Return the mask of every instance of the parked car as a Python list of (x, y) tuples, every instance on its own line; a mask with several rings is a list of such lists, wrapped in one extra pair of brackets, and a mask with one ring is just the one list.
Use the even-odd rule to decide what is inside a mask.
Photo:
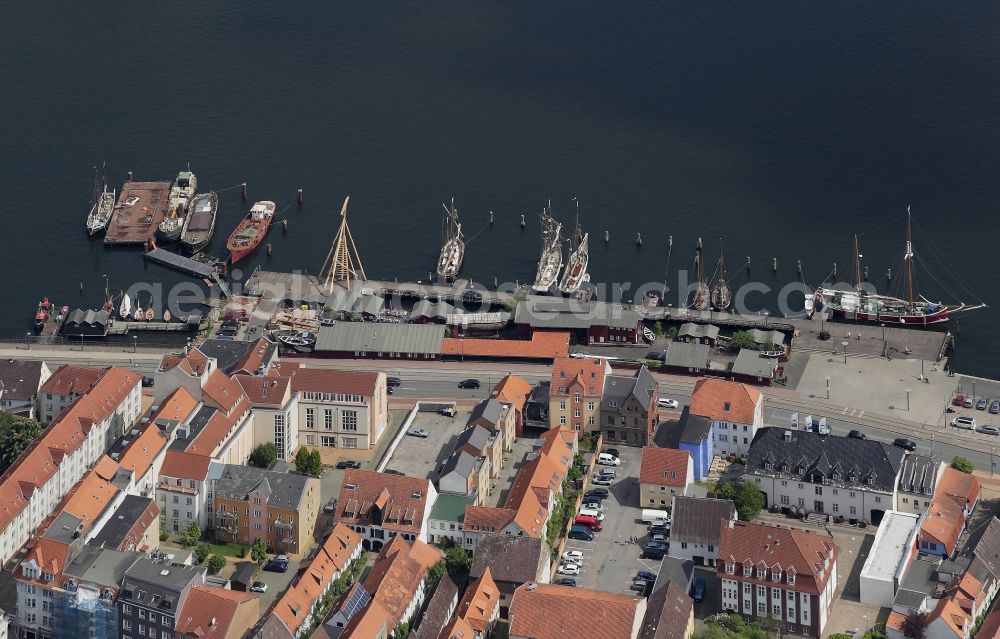
[(602, 468), (597, 475), (602, 476), (607, 476), (612, 478), (616, 477), (616, 471), (612, 468), (608, 467), (606, 468)]
[(981, 433), (996, 436), (1000, 436), (1000, 429), (995, 426), (986, 424), (988, 425), (980, 425), (976, 430)]
[(457, 386), (461, 389), (480, 389), (481, 385), (479, 380), (474, 378), (470, 378), (461, 381)]
[(976, 422), (975, 418), (964, 416), (960, 416), (953, 419), (951, 423), (952, 427), (968, 430), (975, 430), (976, 426)]
[(989, 413), (994, 414), (1000, 414), (1000, 400), (993, 400), (990, 405), (989, 409)]
[(848, 437), (861, 440), (865, 440), (867, 438), (866, 434), (860, 431), (856, 430), (852, 430), (848, 433)]
[(962, 405), (966, 408), (971, 408), (973, 407), (975, 402), (975, 398), (970, 396), (969, 396), (967, 397), (966, 397)]
[(576, 587), (577, 583), (575, 579), (567, 577), (563, 577), (557, 579), (552, 582), (553, 584), (571, 587)]
[(657, 576), (654, 572), (643, 570), (639, 570), (636, 575), (636, 579), (643, 579), (649, 581), (655, 581)]
[(670, 529), (667, 525), (651, 525), (648, 529), (648, 534), (652, 536), (655, 535), (669, 535)]
[(952, 405), (958, 407), (963, 406), (965, 399), (965, 395), (959, 394), (954, 397), (952, 401)]
[(425, 438), (429, 437), (429, 432), (421, 428), (416, 427), (412, 427), (407, 431), (407, 435), (416, 437), (421, 438)]
[(402, 472), (394, 469), (386, 469), (382, 471), (385, 474), (395, 475), (400, 476), (404, 476), (406, 475)]
[(274, 557), (274, 560), (277, 561), (282, 562), (287, 564), (289, 562), (289, 558), (287, 555), (283, 554), (279, 554)]
[(389, 387), (397, 387), (401, 385), (401, 379), (397, 377), (392, 376), (386, 378), (386, 385)]
[(976, 405), (976, 409), (979, 410), (986, 410), (988, 403), (987, 399), (986, 398), (982, 398), (980, 399), (979, 399)]
[(154, 384), (154, 378), (149, 376), (143, 376), (141, 383), (142, 387), (152, 387)]
[(611, 466), (620, 466), (621, 462), (620, 458), (616, 456), (606, 452), (598, 455), (597, 463), (602, 465)]
[(288, 562), (286, 561), (283, 562), (275, 560), (269, 560), (265, 565), (263, 569), (264, 571), (282, 573), (286, 572), (288, 568)]
[(658, 406), (661, 407), (675, 409), (679, 408), (679, 403), (677, 400), (666, 398), (658, 398)]
[(254, 581), (250, 588), (250, 592), (263, 593), (267, 592), (268, 587), (267, 584), (261, 581)]
[(593, 484), (600, 486), (611, 486), (615, 477), (603, 475), (599, 475), (593, 479)]
[(668, 550), (666, 545), (661, 542), (648, 542), (643, 550), (642, 557), (645, 558), (659, 560), (665, 556)]
[(361, 469), (361, 462), (354, 460), (346, 460), (342, 459), (337, 462), (335, 468), (338, 469)]
[(562, 555), (563, 560), (576, 559), (581, 559), (582, 561), (583, 556), (583, 552), (576, 550), (565, 551)]
[(337, 500), (336, 498), (332, 498), (324, 505), (323, 510), (326, 513), (334, 513), (336, 510)]
[(634, 579), (630, 585), (630, 590), (642, 593), (643, 591), (644, 593), (649, 583), (646, 579)]
[(608, 448), (603, 452), (605, 452), (615, 457), (616, 457), (620, 458), (621, 456), (618, 448)]
[(438, 410), (441, 415), (450, 417), (454, 417), (457, 412), (455, 406), (446, 406)]
[(602, 488), (596, 488), (590, 490), (585, 493), (584, 498), (585, 500), (589, 500), (596, 497), (596, 498), (607, 499), (609, 496), (609, 490)]
[(600, 512), (604, 512), (605, 510), (601, 502), (593, 501), (587, 501), (581, 504), (581, 510), (592, 510)]
[(587, 528), (583, 526), (572, 525), (568, 534), (568, 538), (583, 541), (593, 541), (595, 535)]
[(557, 573), (563, 575), (578, 576), (580, 573), (580, 566), (575, 564), (561, 564), (557, 569)]
[(706, 586), (706, 582), (703, 578), (699, 578), (694, 581), (691, 591), (692, 599), (696, 602), (700, 602), (704, 599)]
[(567, 564), (574, 564), (580, 566), (584, 563), (582, 557), (563, 557), (561, 562)]
[(651, 541), (665, 542), (669, 541), (668, 536), (663, 533), (658, 533), (656, 534), (651, 534)]
[(893, 442), (894, 446), (902, 448), (911, 452), (916, 451), (917, 447), (917, 444), (911, 440), (906, 438), (896, 438)]

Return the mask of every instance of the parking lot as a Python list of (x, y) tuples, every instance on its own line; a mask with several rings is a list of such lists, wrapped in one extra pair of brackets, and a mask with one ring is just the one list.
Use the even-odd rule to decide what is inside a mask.
[(436, 471), (441, 465), (451, 444), (465, 426), (469, 416), (469, 412), (458, 412), (453, 418), (433, 412), (419, 412), (408, 429), (421, 429), (429, 433), (427, 438), (405, 435), (394, 452), (386, 468), (400, 472), (408, 476), (429, 478), (433, 481), (437, 480)]
[[(583, 563), (580, 574), (574, 577), (578, 586), (612, 592), (631, 592), (629, 588), (637, 572), (643, 569), (657, 574), (660, 561), (639, 558), (646, 534), (646, 525), (639, 522), (640, 514), (638, 477), (641, 459), (641, 449), (621, 446), (619, 450), (623, 465), (617, 469), (617, 477), (613, 485), (608, 488), (610, 495), (603, 503), (605, 510), (604, 526), (592, 542), (572, 539), (567, 539), (566, 550), (577, 550), (583, 553)], [(633, 537), (639, 537), (635, 543), (629, 540)], [(605, 467), (597, 466), (595, 473)], [(588, 488), (596, 487), (588, 483)]]

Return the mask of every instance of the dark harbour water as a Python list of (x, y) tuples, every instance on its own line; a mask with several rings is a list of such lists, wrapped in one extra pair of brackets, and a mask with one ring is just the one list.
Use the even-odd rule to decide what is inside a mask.
[[(670, 280), (693, 263), (695, 239), (704, 237), (708, 264), (716, 260), (718, 237), (725, 237), (730, 276), (743, 283), (745, 256), (753, 257), (750, 277), (775, 288), (798, 280), (797, 259), (809, 284), (818, 284), (836, 262), (847, 277), (855, 230), (874, 280), (901, 262), (907, 204), (919, 226), (916, 250), (939, 280), (918, 269), (918, 287), (932, 299), (953, 300), (958, 279), (994, 308), (962, 319), (956, 369), (995, 377), (1000, 346), (994, 338), (1000, 302), (996, 264), (1000, 178), (1000, 5), (921, 2), (794, 4), (778, 2), (548, 3), (389, 3), (267, 2), (77, 3), (64, 0), (37, 6), (17, 2), (4, 10), (4, 38), (0, 40), (0, 161), (3, 268), (0, 337), (23, 336), (41, 294), (72, 306), (99, 306), (106, 273), (115, 291), (142, 280), (170, 286), (187, 278), (143, 262), (136, 251), (108, 251), (84, 234), (94, 164), (106, 159), (115, 185), (132, 169), (139, 180), (170, 179), (189, 162), (204, 189), (222, 189), (248, 180), (252, 199), (286, 200), (303, 187), (307, 205), (288, 209), (289, 233), (272, 232), (273, 257), (259, 253), (242, 266), (318, 271), (333, 236), (342, 198), (351, 195), (350, 222), (370, 278), (424, 279), (435, 262), (440, 240), (440, 203), (455, 195), (469, 240), (464, 274), (486, 283), (532, 279), (539, 244), (537, 214), (549, 197), (559, 218), (572, 225), (572, 196), (580, 198), (584, 226), (592, 233), (591, 274), (600, 283), (663, 281), (668, 235), (674, 238)], [(222, 191), (219, 230), (210, 250), (221, 255), (226, 236), (246, 210), (237, 190)], [(774, 294), (749, 296), (748, 305), (778, 313)]]

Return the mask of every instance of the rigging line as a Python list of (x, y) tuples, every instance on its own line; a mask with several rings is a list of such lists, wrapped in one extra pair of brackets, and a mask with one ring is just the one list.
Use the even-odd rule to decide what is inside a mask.
[[(936, 258), (939, 266), (945, 271), (945, 275), (951, 278), (973, 299), (979, 299), (979, 296), (971, 288), (940, 252), (920, 226), (913, 224), (922, 239), (927, 240), (921, 243), (921, 252), (926, 247), (930, 255)], [(921, 262), (924, 269), (930, 271), (930, 266), (925, 262)]]
[[(940, 285), (947, 291), (947, 286), (936, 276), (930, 271), (921, 265), (921, 269), (922, 267), (932, 279)], [(959, 300), (954, 300), (957, 301)]]
[(243, 183), (240, 183), (233, 186), (222, 188), (224, 189), (219, 189), (214, 192), (219, 193), (223, 192), (237, 188), (243, 187)]
[(481, 229), (464, 241), (466, 245), (470, 244), (473, 240), (490, 227), (489, 223), (487, 223)]
[(896, 222), (897, 221), (891, 218), (888, 218), (880, 224), (861, 232), (856, 233), (860, 236), (864, 236), (870, 234), (874, 232), (882, 229)]

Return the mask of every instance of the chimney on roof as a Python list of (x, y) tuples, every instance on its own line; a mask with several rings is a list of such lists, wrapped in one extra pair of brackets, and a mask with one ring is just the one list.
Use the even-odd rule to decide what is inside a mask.
[(791, 431), (786, 429), (783, 433), (783, 440), (789, 443), (792, 439)]
[(734, 527), (734, 522), (731, 518), (729, 521), (728, 519), (728, 527), (729, 529), (733, 529)]

